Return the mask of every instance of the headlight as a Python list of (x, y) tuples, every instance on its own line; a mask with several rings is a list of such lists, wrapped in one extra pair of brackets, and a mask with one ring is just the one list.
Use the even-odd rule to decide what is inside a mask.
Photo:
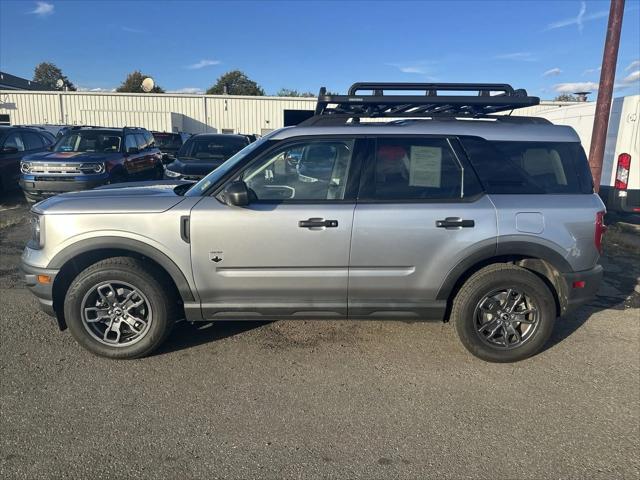
[(105, 171), (105, 164), (103, 163), (84, 163), (80, 165), (80, 170), (84, 173), (101, 173)]
[(29, 247), (33, 249), (41, 249), (44, 243), (44, 239), (42, 233), (42, 216), (32, 213), (30, 219), (31, 233), (31, 239), (29, 242)]
[(173, 178), (177, 178), (183, 175), (182, 174), (182, 173), (177, 172), (167, 169), (165, 169), (165, 173), (168, 177)]
[(21, 162), (20, 167), (21, 172), (25, 174), (26, 174), (30, 173), (31, 165), (29, 162)]

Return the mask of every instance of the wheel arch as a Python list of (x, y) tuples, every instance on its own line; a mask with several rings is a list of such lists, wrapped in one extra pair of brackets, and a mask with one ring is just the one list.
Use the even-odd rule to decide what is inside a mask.
[(64, 298), (69, 287), (74, 278), (83, 270), (89, 266), (103, 259), (119, 256), (128, 256), (144, 260), (166, 277), (167, 283), (173, 288), (176, 295), (183, 303), (195, 301), (195, 296), (183, 272), (167, 255), (153, 247), (136, 240), (118, 237), (99, 237), (80, 241), (64, 249), (54, 256), (47, 268), (59, 269), (59, 273), (55, 276), (53, 287), (53, 307), (56, 313), (60, 327), (65, 328), (63, 308)]
[(572, 268), (564, 257), (549, 247), (540, 244), (523, 241), (510, 241), (494, 246), (488, 246), (480, 249), (459, 262), (446, 276), (436, 296), (436, 300), (445, 300), (447, 304), (445, 316), (445, 321), (449, 318), (452, 306), (453, 300), (466, 280), (479, 270), (491, 264), (504, 263), (509, 263), (520, 266), (538, 275), (545, 283), (553, 294), (556, 305), (557, 315), (561, 314), (567, 306), (567, 288), (561, 273), (571, 272)]

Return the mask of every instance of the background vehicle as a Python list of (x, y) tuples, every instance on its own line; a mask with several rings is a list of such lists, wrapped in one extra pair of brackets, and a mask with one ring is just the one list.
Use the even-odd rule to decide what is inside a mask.
[(163, 155), (163, 163), (167, 164), (175, 160), (175, 155), (185, 142), (190, 136), (190, 134), (182, 133), (159, 132), (153, 131), (151, 132), (154, 137), (156, 146), (159, 148)]
[(189, 138), (176, 154), (176, 160), (166, 166), (165, 173), (165, 178), (170, 179), (199, 180), (241, 150), (250, 143), (247, 137), (243, 135), (225, 134), (198, 134)]
[[(599, 193), (605, 204), (608, 212), (625, 215), (631, 214), (636, 220), (640, 219), (640, 94), (613, 99), (606, 142), (600, 189)], [(539, 112), (535, 114), (551, 121), (555, 124), (571, 126), (576, 130), (586, 151), (590, 148), (595, 111), (595, 102), (588, 102)]]
[(0, 193), (8, 190), (17, 188), (20, 171), (20, 162), (23, 157), (30, 154), (44, 151), (55, 142), (52, 135), (48, 132), (28, 127), (14, 126), (0, 126)]
[[(574, 129), (544, 121), (489, 114), (537, 104), (539, 99), (504, 84), (354, 84), (347, 95), (326, 95), (322, 88), (315, 116), (296, 127), (280, 129), (251, 144), (193, 186), (111, 186), (74, 195), (62, 195), (34, 206), (34, 236), (22, 255), (25, 279), (45, 310), (57, 317), (83, 346), (100, 355), (125, 359), (148, 354), (166, 338), (176, 317), (194, 321), (319, 318), (452, 320), (463, 345), (475, 356), (491, 362), (519, 361), (540, 351), (551, 334), (557, 317), (591, 299), (599, 287), (603, 269), (598, 264), (603, 230), (604, 204), (594, 192), (586, 157)], [(289, 152), (302, 152), (294, 174), (285, 167)], [(351, 121), (385, 117), (411, 117), (382, 124)], [(385, 91), (420, 90), (422, 95), (385, 95)], [(459, 91), (478, 91), (478, 96), (454, 95)]]
[(62, 192), (90, 189), (100, 185), (135, 180), (155, 179), (162, 178), (163, 167), (161, 153), (154, 143), (153, 137), (146, 129), (129, 127), (122, 129), (95, 127), (72, 127), (57, 142), (51, 151), (25, 156), (20, 163), (21, 173), (19, 183), (28, 201), (37, 201)]

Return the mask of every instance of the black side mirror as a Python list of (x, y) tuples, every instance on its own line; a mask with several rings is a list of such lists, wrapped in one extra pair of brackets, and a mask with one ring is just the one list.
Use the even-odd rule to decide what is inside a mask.
[(245, 206), (249, 205), (250, 201), (250, 193), (248, 187), (244, 181), (236, 181), (231, 183), (225, 188), (224, 193), (224, 200), (227, 205), (234, 206)]
[(139, 153), (139, 149), (136, 147), (129, 147), (127, 151), (128, 154), (137, 154)]
[(3, 153), (12, 154), (18, 153), (19, 150), (15, 147), (11, 146), (6, 146), (2, 148), (2, 151)]

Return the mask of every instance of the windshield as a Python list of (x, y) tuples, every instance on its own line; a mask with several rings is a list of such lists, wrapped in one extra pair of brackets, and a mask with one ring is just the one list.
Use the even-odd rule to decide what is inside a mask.
[(179, 149), (182, 145), (182, 141), (180, 135), (176, 134), (175, 135), (169, 134), (153, 134), (155, 141), (157, 147), (161, 149), (165, 148), (172, 149)]
[(177, 154), (180, 157), (208, 160), (218, 160), (225, 161), (240, 151), (248, 144), (248, 139), (235, 137), (225, 138), (223, 135), (214, 137), (205, 137), (195, 138), (187, 141)]
[(80, 131), (78, 132), (68, 133), (62, 137), (54, 147), (54, 152), (101, 152), (105, 153), (114, 152), (119, 152), (121, 143), (122, 136), (116, 133), (93, 131)]
[(268, 137), (263, 137), (257, 141), (248, 145), (230, 158), (217, 168), (191, 187), (185, 194), (185, 196), (199, 196), (204, 194), (208, 188), (216, 183), (235, 167), (239, 163), (252, 152), (264, 144), (268, 141)]

